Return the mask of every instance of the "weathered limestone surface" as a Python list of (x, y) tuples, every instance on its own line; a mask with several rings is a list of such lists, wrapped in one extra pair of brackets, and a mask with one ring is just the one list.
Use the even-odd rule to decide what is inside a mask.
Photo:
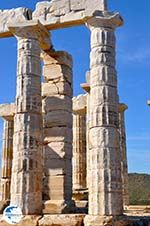
[(8, 36), (12, 36), (12, 34), (9, 29), (8, 26), (8, 24), (13, 23), (24, 22), (32, 19), (32, 11), (30, 9), (24, 8), (18, 8), (16, 9), (4, 10), (0, 10), (0, 38), (6, 37)]
[[(26, 38), (26, 32), (27, 34), (29, 39), (33, 39), (34, 41), (35, 35), (34, 35), (36, 32), (36, 37), (38, 40), (40, 48), (45, 51), (50, 51), (51, 47), (50, 33), (48, 31), (39, 21), (40, 20), (32, 20), (24, 22), (19, 22), (19, 21), (15, 23), (11, 22), (8, 25), (8, 27), (12, 34), (15, 34), (17, 30), (18, 39), (19, 38)], [(39, 70), (38, 66), (36, 63), (36, 61), (31, 62), (33, 63), (34, 70)], [(24, 71), (21, 72), (24, 73)]]
[(43, 192), (44, 200), (46, 200), (45, 205), (43, 212), (46, 213), (63, 213), (68, 212), (71, 204), (72, 194), (72, 127), (72, 57), (68, 53), (59, 51), (61, 52), (54, 52), (51, 56), (47, 54), (43, 55), (44, 66), (43, 69), (43, 75), (45, 80), (42, 86), (43, 107), (44, 129), (44, 141), (45, 145), (44, 150), (44, 176), (45, 174)]
[[(43, 38), (45, 44), (44, 34), (46, 34), (45, 38), (47, 41), (48, 33), (38, 22), (36, 22), (21, 25), (11, 26), (10, 30), (16, 37), (18, 41), (18, 57), (17, 80), (16, 109), (16, 113), (14, 119), (14, 131), (13, 154), (12, 180), (11, 187), (11, 204), (19, 206), (22, 210), (24, 214), (36, 214), (41, 213), (42, 209), (42, 188), (43, 170), (42, 133), (42, 109), (41, 86), (41, 82), (40, 55), (41, 51), (40, 47), (41, 39)], [(40, 39), (39, 36), (42, 32), (42, 36)]]
[(41, 2), (36, 5), (36, 9), (33, 13), (33, 16), (31, 10), (26, 8), (20, 8), (8, 10), (0, 10), (0, 38), (5, 37), (13, 36), (13, 33), (9, 31), (8, 24), (12, 23), (14, 24), (19, 22), (23, 22), (34, 19), (39, 19), (43, 25), (45, 25), (48, 29), (52, 29), (57, 28), (83, 24), (87, 18), (92, 17), (95, 11), (99, 10), (100, 11), (107, 10), (107, 1), (105, 0), (92, 0), (94, 1), (86, 0), (54, 0), (50, 1), (45, 1)]
[(0, 104), (0, 117), (11, 118), (14, 116), (16, 108), (14, 103), (10, 103), (12, 104)]
[(2, 150), (2, 167), (1, 172), (0, 191), (0, 201), (6, 202), (10, 200), (10, 192), (11, 174), (12, 163), (13, 151), (13, 137), (14, 123), (14, 119), (13, 119), (15, 112), (15, 105), (13, 104), (4, 104), (0, 105), (0, 117), (2, 117), (4, 121), (3, 138), (2, 145), (3, 143)]
[(81, 111), (81, 114), (85, 115), (86, 114), (87, 100), (87, 96), (82, 94), (76, 97), (73, 97), (73, 112), (76, 113), (80, 113)]
[(92, 0), (94, 1), (86, 0), (53, 0), (51, 1), (45, 1), (41, 2), (36, 5), (36, 9), (33, 13), (33, 18), (35, 19), (39, 19), (43, 25), (44, 24), (48, 29), (54, 29), (71, 26), (77, 25), (84, 24), (85, 20), (93, 15), (94, 12), (99, 10), (100, 11), (107, 10), (107, 1), (105, 0)]
[(116, 217), (112, 216), (96, 216), (90, 217), (92, 216), (86, 216), (84, 220), (85, 224), (85, 225), (92, 226), (94, 225), (99, 226), (124, 226), (129, 225), (127, 226), (144, 225), (149, 226), (150, 224), (150, 218), (148, 217), (143, 217), (143, 218), (138, 216), (138, 215), (134, 217), (123, 215), (125, 216), (120, 216)]
[(10, 199), (10, 192), (11, 174), (12, 165), (13, 151), (13, 134), (14, 126), (13, 117), (12, 120), (8, 120), (4, 119), (4, 123), (3, 140), (2, 157), (2, 168), (0, 185), (1, 187), (0, 192), (1, 192), (0, 196), (0, 200), (3, 201), (9, 201)]
[[(23, 218), (18, 224), (14, 224), (14, 226), (83, 226), (84, 224), (83, 222), (85, 215), (80, 214), (76, 214), (64, 215), (65, 214), (58, 215), (54, 214), (56, 215), (34, 216), (32, 215), (23, 217)], [(95, 222), (97, 222), (97, 225), (95, 226), (104, 226), (102, 225), (109, 226), (127, 226), (125, 225), (131, 226), (140, 225), (149, 226), (150, 224), (150, 217), (148, 216), (139, 217), (138, 213), (137, 215), (136, 213), (134, 217), (130, 216), (124, 216), (115, 218), (113, 217), (105, 217), (101, 218), (95, 217)], [(6, 223), (3, 219), (1, 214), (0, 219), (0, 226), (10, 226), (10, 224)], [(93, 224), (88, 225), (91, 226), (93, 226)]]
[[(41, 217), (42, 216), (34, 215), (36, 216), (32, 215), (30, 216), (26, 215), (28, 216), (23, 217), (21, 221), (17, 224), (12, 224), (15, 226), (37, 226), (38, 224), (38, 222)], [(9, 224), (4, 220), (2, 216), (0, 216), (0, 226), (10, 226), (10, 224)]]
[(87, 188), (89, 187), (90, 179), (90, 158), (89, 143), (89, 126), (90, 110), (90, 71), (87, 71), (86, 76), (86, 83), (81, 84), (81, 86), (86, 93), (86, 98), (87, 98), (86, 102), (87, 106), (86, 113), (86, 155), (87, 165), (86, 163), (87, 173), (86, 178)]
[(123, 198), (123, 202), (124, 206), (130, 205), (129, 204), (129, 198), (128, 181), (128, 169), (127, 158), (126, 141), (125, 123), (125, 110), (127, 110), (127, 105), (123, 104), (119, 104), (119, 123), (120, 141), (120, 146), (121, 158), (121, 162), (122, 180)]
[(84, 215), (75, 214), (67, 215), (62, 214), (60, 215), (52, 215), (44, 216), (39, 222), (39, 226), (55, 226), (53, 225), (62, 226), (82, 226), (83, 224)]
[(123, 212), (122, 187), (121, 172), (121, 163), (120, 148), (118, 127), (119, 122), (118, 115), (118, 105), (119, 103), (117, 91), (117, 78), (115, 68), (115, 40), (114, 29), (118, 26), (122, 24), (122, 20), (118, 14), (113, 15), (108, 13), (88, 20), (87, 25), (91, 32), (91, 42), (90, 65), (90, 107), (89, 130), (90, 172), (91, 183), (89, 183), (89, 215), (85, 219), (85, 225), (87, 226), (102, 225), (96, 222), (96, 217), (114, 215), (121, 215)]
[[(49, 215), (41, 216), (35, 215), (37, 216), (32, 215), (23, 217), (23, 218), (19, 223), (14, 225), (15, 226), (83, 226), (83, 223), (84, 215), (77, 214), (73, 214), (69, 215), (63, 214), (59, 215), (55, 214), (56, 215)], [(7, 222), (2, 219), (2, 216), (0, 216), (0, 226), (10, 226), (10, 224), (6, 223)]]
[(73, 98), (73, 184), (74, 196), (76, 197), (80, 196), (80, 191), (87, 188), (86, 185), (86, 113), (87, 99), (86, 95), (80, 95), (78, 96)]
[(143, 216), (150, 216), (150, 205), (128, 205), (127, 207), (126, 205), (125, 214), (127, 214), (129, 216), (138, 216), (136, 215)]

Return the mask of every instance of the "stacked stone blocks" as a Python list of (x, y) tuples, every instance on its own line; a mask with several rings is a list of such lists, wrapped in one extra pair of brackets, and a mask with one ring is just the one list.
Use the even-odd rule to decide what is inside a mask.
[[(43, 64), (44, 62), (43, 71), (44, 81), (42, 85), (43, 108), (44, 128), (44, 171), (45, 175), (44, 184), (44, 200), (50, 200), (49, 205), (49, 211), (59, 213), (67, 211), (67, 205), (71, 204), (72, 194), (72, 166), (71, 162), (72, 156), (72, 57), (68, 53), (59, 51), (49, 55), (43, 54)], [(57, 203), (55, 207), (54, 202)]]

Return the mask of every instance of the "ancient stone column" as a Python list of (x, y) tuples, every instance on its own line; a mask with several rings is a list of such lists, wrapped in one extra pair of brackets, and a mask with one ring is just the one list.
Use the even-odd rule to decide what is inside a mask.
[(86, 158), (87, 162), (86, 166), (87, 170), (86, 169), (87, 173), (86, 177), (87, 189), (89, 186), (90, 180), (90, 176), (89, 174), (90, 170), (89, 165), (90, 167), (90, 159), (89, 144), (89, 124), (90, 108), (90, 73), (91, 72), (87, 71), (86, 76), (86, 83), (81, 84), (81, 88), (86, 92), (86, 97), (87, 101), (86, 106), (87, 104), (86, 111)]
[(105, 216), (114, 216), (121, 215), (123, 212), (122, 187), (121, 172), (121, 161), (119, 137), (119, 133), (118, 105), (119, 103), (117, 91), (117, 79), (115, 67), (115, 36), (114, 31), (116, 27), (122, 25), (122, 20), (118, 13), (108, 13), (99, 12), (99, 15), (87, 20), (87, 25), (91, 32), (91, 42), (90, 65), (90, 107), (89, 130), (89, 140), (90, 164), (90, 179), (91, 183), (89, 183), (89, 214), (85, 218), (85, 226), (103, 225)]
[(124, 117), (125, 110), (129, 109), (128, 108), (127, 105), (121, 103), (120, 105), (119, 103), (119, 124), (120, 140), (120, 144), (121, 158), (121, 162), (122, 180), (123, 198), (123, 202), (124, 206), (130, 205), (129, 204), (129, 199), (128, 182), (128, 169), (127, 158), (126, 141), (125, 121), (125, 115)]
[(13, 120), (10, 120), (4, 119), (4, 126), (3, 137), (2, 162), (2, 167), (1, 184), (1, 199), (2, 201), (6, 201), (10, 200), (10, 191), (11, 173), (12, 162), (13, 138)]
[(73, 195), (75, 199), (80, 200), (85, 199), (85, 198), (87, 191), (86, 174), (87, 176), (86, 169), (86, 111), (87, 99), (86, 95), (80, 95), (78, 96), (73, 98), (73, 191), (74, 195)]
[(68, 53), (61, 51), (57, 51), (50, 55), (46, 54), (43, 57), (44, 66), (43, 69), (44, 82), (42, 85), (43, 109), (44, 125), (44, 141), (45, 145), (44, 160), (44, 175), (45, 173), (43, 196), (45, 201), (44, 208), (44, 213), (65, 213), (71, 211), (72, 199), (72, 57)]
[(12, 180), (11, 187), (11, 205), (16, 205), (21, 208), (24, 214), (37, 214), (42, 212), (42, 186), (43, 172), (42, 133), (42, 109), (41, 86), (41, 76), (40, 59), (41, 47), (49, 49), (49, 34), (45, 28), (37, 21), (30, 21), (25, 24), (21, 23), (10, 27), (10, 31), (14, 34), (18, 42), (18, 56), (17, 79), (16, 107), (16, 111), (14, 119), (14, 131), (13, 154)]
[(2, 168), (1, 172), (0, 191), (0, 201), (6, 202), (10, 200), (10, 192), (11, 174), (12, 165), (13, 151), (13, 131), (14, 125), (13, 116), (14, 118), (15, 105), (13, 104), (2, 104), (4, 105), (0, 105), (0, 117), (2, 117), (4, 121), (3, 137), (2, 146)]

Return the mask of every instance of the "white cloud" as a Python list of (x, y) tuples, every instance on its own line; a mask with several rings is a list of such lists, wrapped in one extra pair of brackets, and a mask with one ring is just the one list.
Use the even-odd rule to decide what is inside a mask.
[(134, 52), (127, 54), (127, 60), (133, 62), (142, 62), (146, 60), (150, 60), (150, 47), (146, 49), (144, 48), (140, 48), (142, 49), (137, 50)]
[(126, 63), (136, 63), (134, 62), (138, 63), (149, 62), (150, 60), (150, 47), (145, 48), (143, 47), (140, 48), (132, 51), (129, 51), (131, 50), (125, 51), (126, 50), (118, 51), (118, 59)]
[(124, 62), (124, 63), (141, 62), (145, 62), (143, 61), (149, 62), (150, 58), (150, 46), (149, 42), (150, 36), (149, 34), (134, 33), (131, 31), (127, 33), (126, 31), (119, 31), (117, 35), (117, 49), (118, 59)]

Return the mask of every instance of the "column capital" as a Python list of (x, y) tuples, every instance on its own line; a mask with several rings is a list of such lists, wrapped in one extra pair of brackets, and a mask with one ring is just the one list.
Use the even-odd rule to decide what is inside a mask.
[(93, 30), (95, 28), (101, 27), (105, 27), (109, 28), (114, 29), (119, 26), (122, 26), (123, 24), (123, 19), (119, 13), (117, 12), (100, 11), (98, 11), (98, 13), (97, 11), (93, 17), (88, 19), (86, 22), (86, 26), (91, 30)]
[(128, 106), (126, 104), (122, 103), (120, 103), (119, 106), (118, 110), (119, 108), (119, 113), (126, 111), (128, 108)]
[(51, 46), (50, 37), (50, 35), (48, 31), (39, 21), (40, 20), (31, 20), (33, 21), (20, 22), (16, 24), (9, 24), (8, 27), (10, 31), (17, 39), (21, 38), (34, 39), (38, 39), (40, 44), (41, 50), (42, 48), (45, 52), (46, 51), (50, 50)]
[(84, 115), (86, 114), (87, 102), (87, 96), (85, 95), (80, 95), (76, 97), (73, 97), (72, 101), (73, 99), (73, 113), (77, 114)]
[(88, 83), (83, 83), (79, 85), (81, 86), (81, 87), (85, 92), (90, 93), (90, 84)]
[(16, 108), (14, 103), (10, 103), (12, 104), (0, 104), (0, 117), (1, 117), (6, 120), (9, 121), (13, 120), (13, 116), (14, 118)]
[(87, 71), (86, 74), (86, 83), (84, 83), (80, 84), (81, 88), (87, 93), (90, 93), (90, 71)]

